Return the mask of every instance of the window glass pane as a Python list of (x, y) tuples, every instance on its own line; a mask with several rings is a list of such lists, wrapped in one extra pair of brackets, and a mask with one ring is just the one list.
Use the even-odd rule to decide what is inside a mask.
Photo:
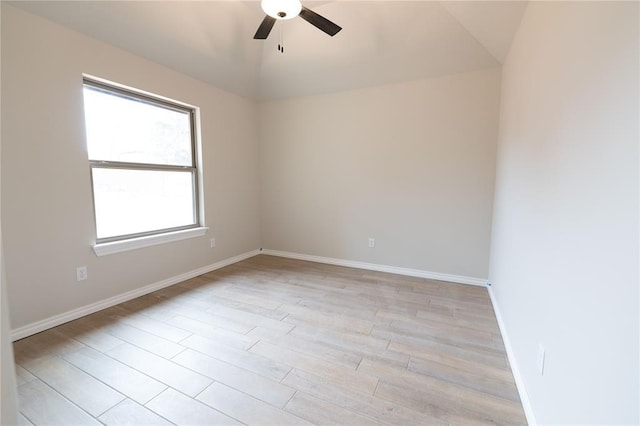
[(186, 111), (178, 111), (104, 92), (89, 86), (84, 86), (84, 97), (86, 128), (89, 159), (93, 160), (159, 164), (166, 165), (194, 166), (192, 158), (190, 114)]
[(97, 233), (99, 239), (191, 225), (195, 224), (193, 189), (193, 174), (189, 171), (165, 171), (98, 168), (93, 167), (93, 180)]

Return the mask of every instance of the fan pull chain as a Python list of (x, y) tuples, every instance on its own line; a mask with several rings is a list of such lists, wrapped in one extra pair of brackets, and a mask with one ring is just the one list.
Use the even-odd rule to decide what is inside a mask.
[(279, 31), (279, 36), (278, 51), (281, 51), (279, 52), (284, 53), (284, 48), (283, 35), (282, 28), (280, 28)]

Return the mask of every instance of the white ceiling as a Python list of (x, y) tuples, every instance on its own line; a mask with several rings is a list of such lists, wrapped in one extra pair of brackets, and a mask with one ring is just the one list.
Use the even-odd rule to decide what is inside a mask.
[[(497, 66), (504, 60), (526, 6), (525, 1), (365, 1), (340, 0), (303, 2), (306, 6), (344, 28), (334, 37), (330, 37), (300, 18), (277, 22), (267, 41), (253, 40), (253, 36), (264, 15), (258, 1), (16, 1), (11, 4), (221, 88), (255, 100), (269, 100), (331, 92), (470, 71)], [(282, 55), (276, 48), (281, 34), (286, 51)]]

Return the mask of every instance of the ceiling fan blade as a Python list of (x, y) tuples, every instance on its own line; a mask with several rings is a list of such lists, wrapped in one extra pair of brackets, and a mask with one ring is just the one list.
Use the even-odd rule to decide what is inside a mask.
[(267, 14), (258, 28), (253, 38), (256, 39), (266, 39), (271, 31), (276, 21), (276, 19), (268, 15)]
[(303, 6), (299, 15), (299, 16), (319, 29), (331, 36), (333, 36), (339, 32), (342, 28), (334, 23), (330, 21), (322, 16)]

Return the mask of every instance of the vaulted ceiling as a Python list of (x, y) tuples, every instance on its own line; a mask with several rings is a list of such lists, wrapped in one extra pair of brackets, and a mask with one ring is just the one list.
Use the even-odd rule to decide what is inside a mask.
[[(464, 72), (499, 66), (505, 58), (526, 6), (524, 1), (338, 1), (303, 1), (305, 6), (344, 27), (335, 37), (330, 37), (300, 18), (277, 22), (268, 39), (263, 42), (252, 38), (264, 15), (259, 1), (18, 1), (11, 4), (226, 90), (254, 100), (269, 100), (324, 93)], [(277, 44), (281, 39), (285, 47), (284, 54), (277, 51)]]

